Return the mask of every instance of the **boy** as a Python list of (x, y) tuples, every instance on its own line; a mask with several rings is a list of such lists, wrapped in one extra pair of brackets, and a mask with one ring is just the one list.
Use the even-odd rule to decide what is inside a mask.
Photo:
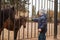
[(45, 12), (44, 11), (46, 10), (42, 10), (40, 15), (40, 13), (39, 12), (39, 17), (37, 18), (33, 18), (32, 21), (37, 22), (38, 22), (38, 31), (39, 33), (38, 40), (46, 40), (46, 35), (45, 35), (47, 31), (47, 16)]

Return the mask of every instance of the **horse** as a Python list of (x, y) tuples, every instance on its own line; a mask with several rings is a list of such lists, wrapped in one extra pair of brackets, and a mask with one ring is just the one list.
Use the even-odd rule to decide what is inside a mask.
[(16, 19), (14, 23), (9, 19), (6, 20), (3, 26), (5, 26), (3, 27), (11, 31), (14, 31), (14, 39), (16, 40), (18, 31), (21, 27), (23, 25), (24, 28), (26, 28), (26, 18), (24, 17), (19, 17), (21, 18), (17, 20)]
[[(21, 28), (22, 24), (25, 29), (26, 27), (26, 17), (21, 17), (21, 16), (17, 19), (15, 19), (15, 11), (13, 6), (12, 8), (1, 10), (0, 23), (0, 36), (2, 31), (5, 27), (7, 30), (14, 31), (14, 40), (18, 39), (17, 38), (18, 29), (19, 30)], [(9, 12), (10, 12), (10, 13), (9, 14)]]

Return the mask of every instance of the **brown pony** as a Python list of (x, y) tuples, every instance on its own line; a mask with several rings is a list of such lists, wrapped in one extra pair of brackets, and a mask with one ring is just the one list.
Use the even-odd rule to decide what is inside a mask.
[[(7, 30), (14, 31), (14, 40), (16, 40), (18, 31), (21, 27), (23, 25), (24, 28), (26, 28), (26, 18), (24, 17), (19, 17), (21, 18), (17, 20), (16, 19), (14, 23), (12, 22), (13, 21), (8, 18), (3, 24), (3, 29), (6, 28)], [(2, 31), (3, 30), (0, 30), (0, 36)]]
[[(26, 25), (26, 17), (21, 17), (20, 15), (19, 19), (15, 19), (14, 15), (15, 17), (14, 12), (14, 8), (9, 8), (11, 9), (8, 9), (1, 11), (1, 15), (2, 15), (0, 18), (0, 23), (1, 21), (0, 28), (0, 36), (2, 31), (5, 27), (7, 30), (14, 31), (14, 40), (16, 40), (17, 36), (17, 33), (18, 31), (21, 27), (22, 24), (25, 29)], [(4, 14), (4, 21), (3, 18), (3, 12)], [(9, 17), (9, 13), (10, 15), (12, 17)], [(10, 14), (9, 12), (10, 10)], [(9, 10), (9, 11), (8, 12), (8, 10)]]

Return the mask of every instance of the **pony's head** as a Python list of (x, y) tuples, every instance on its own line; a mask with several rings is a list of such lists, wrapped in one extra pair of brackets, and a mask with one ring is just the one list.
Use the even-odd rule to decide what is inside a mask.
[(26, 27), (27, 17), (20, 17), (20, 20), (21, 26), (22, 24), (25, 29)]

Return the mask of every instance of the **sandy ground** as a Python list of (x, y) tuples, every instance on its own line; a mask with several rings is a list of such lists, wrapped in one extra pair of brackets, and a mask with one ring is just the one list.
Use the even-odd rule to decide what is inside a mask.
[[(38, 40), (38, 24), (33, 22), (28, 22), (26, 23), (26, 27), (27, 28), (23, 29), (23, 25), (21, 28), (18, 33), (17, 39), (24, 40)], [(14, 36), (14, 32), (13, 31), (9, 31), (6, 29), (5, 28), (3, 32), (2, 30), (1, 37), (1, 39), (4, 40), (13, 40)], [(54, 24), (52, 23), (48, 23), (47, 28), (48, 29), (47, 34), (46, 32), (47, 38), (45, 39), (50, 40), (54, 40), (53, 37), (50, 37), (54, 35)], [(59, 33), (60, 26), (59, 28), (60, 24), (59, 23), (58, 28), (58, 35), (59, 37), (57, 38), (60, 38), (60, 31)]]

